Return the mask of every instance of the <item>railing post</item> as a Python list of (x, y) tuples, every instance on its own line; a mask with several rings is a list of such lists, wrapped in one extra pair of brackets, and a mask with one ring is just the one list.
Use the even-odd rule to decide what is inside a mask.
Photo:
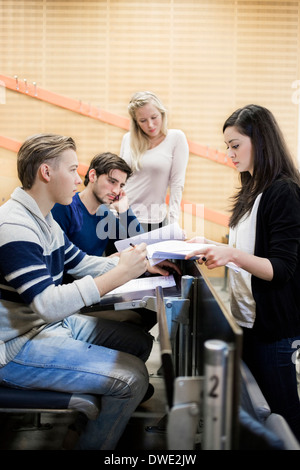
[(202, 450), (223, 450), (227, 448), (227, 440), (226, 431), (228, 428), (226, 421), (226, 402), (227, 380), (228, 358), (229, 350), (228, 346), (225, 342), (218, 340), (207, 340), (204, 344), (204, 384), (203, 407), (204, 428), (202, 446)]

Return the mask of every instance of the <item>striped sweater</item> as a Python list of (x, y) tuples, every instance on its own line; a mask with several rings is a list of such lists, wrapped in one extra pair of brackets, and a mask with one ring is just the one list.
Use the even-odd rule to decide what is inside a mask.
[[(118, 258), (104, 258), (87, 255), (70, 242), (50, 213), (44, 218), (35, 200), (21, 188), (17, 188), (13, 193), (10, 200), (0, 207), (0, 367), (12, 360), (26, 342), (48, 324), (61, 321), (62, 319), (79, 311), (82, 307), (91, 305), (100, 301), (100, 296), (93, 278), (115, 267), (118, 262)], [(61, 285), (64, 273), (72, 275), (75, 279), (73, 283)]]

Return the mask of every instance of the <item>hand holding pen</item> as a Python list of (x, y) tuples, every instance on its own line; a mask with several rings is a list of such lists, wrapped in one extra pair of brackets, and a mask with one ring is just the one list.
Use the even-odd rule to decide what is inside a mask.
[(134, 249), (130, 249), (125, 250), (120, 253), (120, 259), (119, 264), (123, 266), (127, 270), (131, 277), (131, 278), (138, 277), (146, 271), (148, 266), (147, 257), (146, 259), (147, 253), (146, 249), (147, 247), (146, 243), (142, 243), (133, 247)]
[[(129, 244), (129, 245), (134, 248), (137, 246), (132, 243)], [(148, 258), (146, 255), (146, 260), (148, 260)]]
[[(171, 273), (169, 272), (175, 271), (179, 274), (181, 275), (181, 271), (179, 267), (174, 263), (168, 260), (163, 260), (159, 263), (158, 263), (153, 266), (150, 265), (149, 261), (147, 256), (146, 255), (146, 259), (148, 262), (148, 266), (147, 270), (152, 274), (159, 274), (163, 276), (167, 276)], [(135, 248), (136, 244), (135, 246), (133, 243), (129, 243), (131, 247)]]

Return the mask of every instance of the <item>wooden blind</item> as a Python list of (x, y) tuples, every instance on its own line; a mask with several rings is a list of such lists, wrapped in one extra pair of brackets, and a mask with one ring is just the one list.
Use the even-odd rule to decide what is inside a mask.
[[(42, 87), (127, 117), (127, 105), (132, 93), (139, 90), (151, 90), (158, 94), (166, 105), (169, 115), (169, 127), (181, 128), (189, 139), (225, 152), (221, 129), (225, 118), (238, 107), (253, 102), (266, 106), (274, 112), (286, 136), (289, 145), (296, 159), (297, 147), (298, 107), (292, 100), (292, 83), (299, 78), (299, 13), (300, 1), (203, 0), (161, 0), (157, 1), (111, 0), (70, 1), (46, 0), (1, 0), (0, 31), (1, 38), (0, 67), (3, 74), (31, 83), (35, 82)], [(77, 142), (79, 160), (87, 164), (96, 153), (109, 150), (118, 153), (124, 130), (70, 112), (7, 90), (4, 104), (0, 104), (1, 133), (19, 141), (34, 133), (47, 131), (72, 135)], [(228, 210), (228, 199), (237, 186), (237, 173), (232, 169), (191, 154), (187, 171), (184, 198), (223, 212)], [(10, 176), (13, 172), (11, 163), (15, 157), (12, 153), (0, 149), (0, 162)], [(8, 177), (1, 173), (0, 182), (9, 191)], [(208, 230), (218, 230), (221, 238), (224, 229), (209, 226)]]

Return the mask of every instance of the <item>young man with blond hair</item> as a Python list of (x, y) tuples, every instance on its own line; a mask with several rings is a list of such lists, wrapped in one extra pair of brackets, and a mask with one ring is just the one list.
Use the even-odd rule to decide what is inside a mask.
[[(72, 138), (51, 134), (40, 134), (28, 138), (19, 149), (17, 161), (18, 173), (22, 186), (15, 189), (10, 200), (0, 207), (0, 385), (29, 389), (41, 389), (94, 394), (101, 395), (101, 411), (96, 421), (88, 421), (81, 434), (77, 445), (78, 449), (114, 449), (132, 414), (145, 395), (148, 385), (148, 375), (145, 363), (152, 349), (152, 337), (138, 326), (79, 314), (82, 308), (99, 302), (103, 295), (126, 282), (141, 275), (147, 270), (146, 245), (142, 244), (133, 249), (122, 252), (119, 257), (108, 258), (86, 255), (70, 241), (52, 217), (51, 210), (55, 203), (70, 204), (81, 180), (77, 172), (78, 162), (75, 143)], [(72, 275), (74, 280), (71, 284), (61, 284), (64, 273)]]

